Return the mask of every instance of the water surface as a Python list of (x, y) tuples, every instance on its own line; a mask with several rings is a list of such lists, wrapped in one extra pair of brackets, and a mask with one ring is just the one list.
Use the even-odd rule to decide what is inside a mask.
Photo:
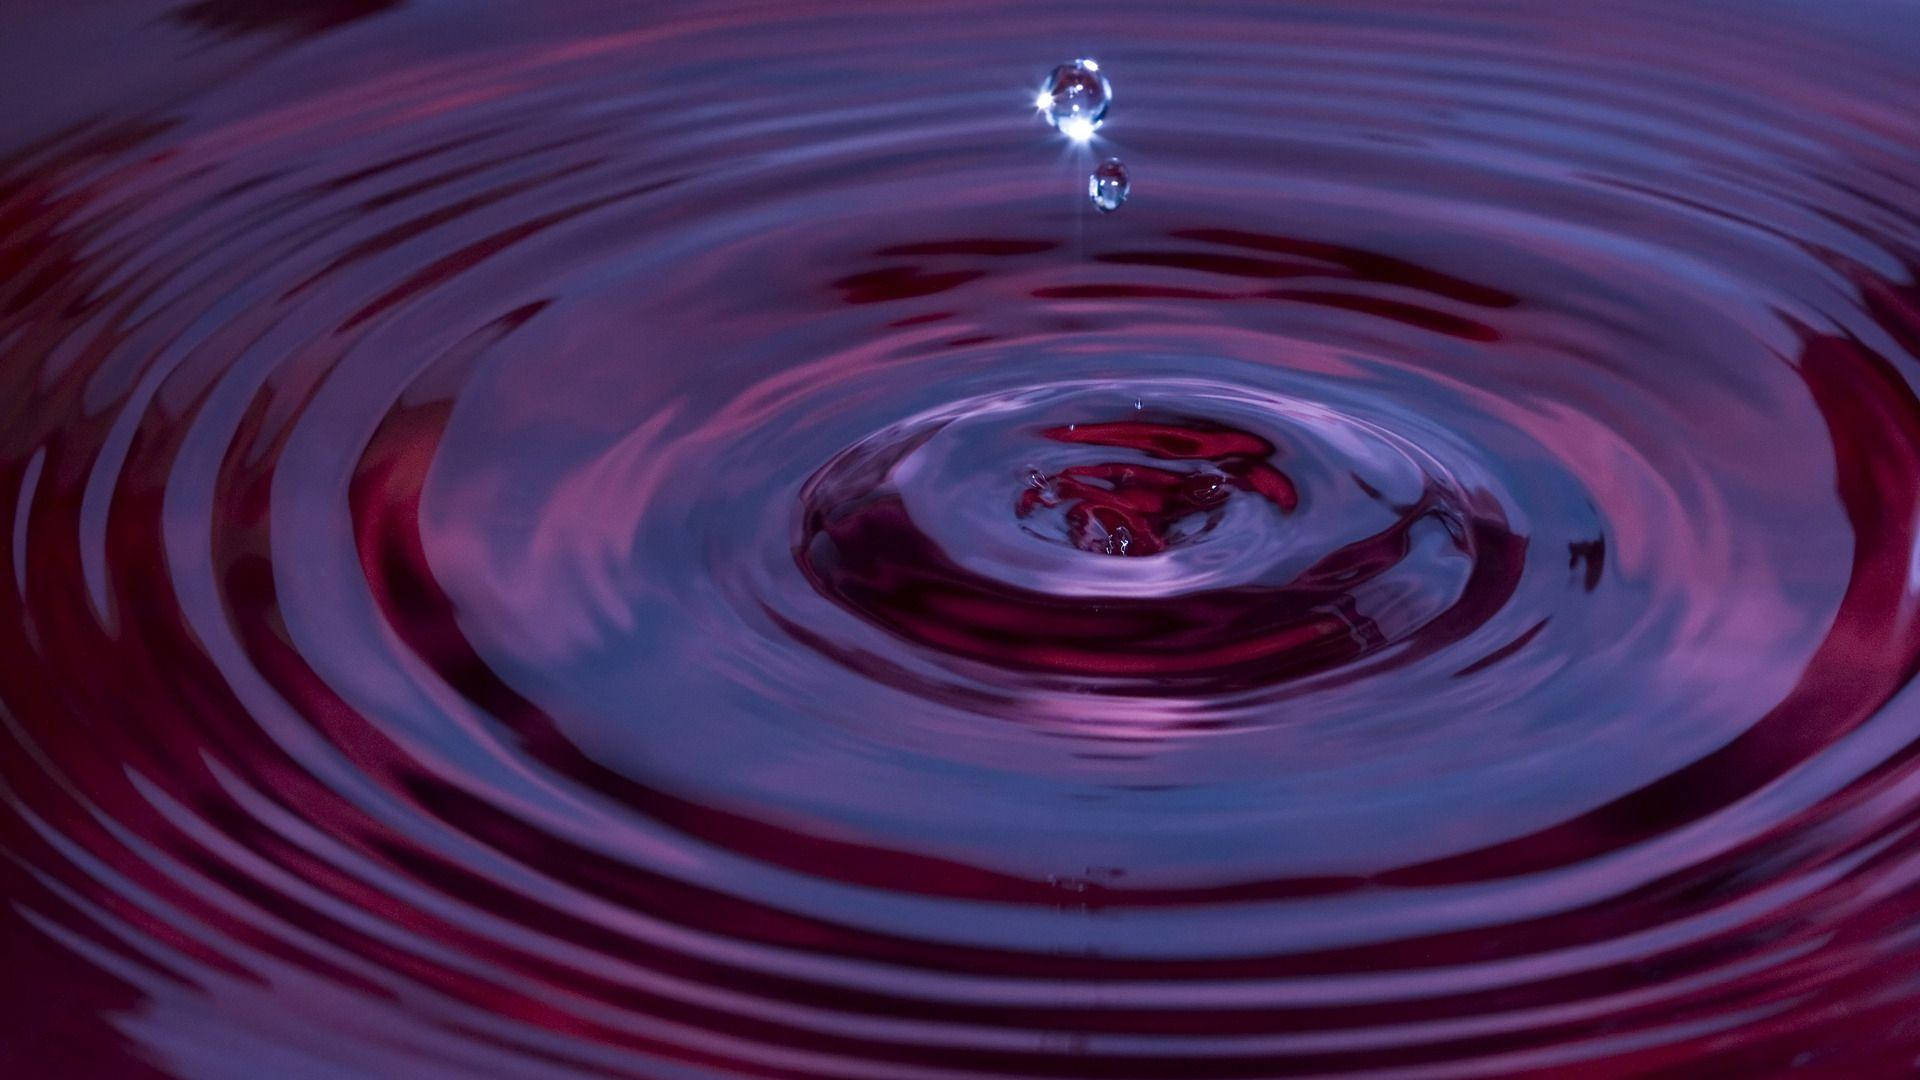
[[(20, 6), (0, 32), (0, 890), (0, 1065), (16, 1076), (1073, 1077), (1897, 1075), (1920, 1055), (1920, 699), (1910, 685), (1920, 654), (1920, 32), (1903, 4), (1365, 2), (1037, 9), (1027, 4), (197, 3)], [(1076, 148), (1034, 113), (1037, 81), (1071, 56), (1096, 56), (1119, 93), (1092, 143)], [(1135, 181), (1125, 210), (1102, 215), (1086, 197), (1089, 170), (1117, 155)]]

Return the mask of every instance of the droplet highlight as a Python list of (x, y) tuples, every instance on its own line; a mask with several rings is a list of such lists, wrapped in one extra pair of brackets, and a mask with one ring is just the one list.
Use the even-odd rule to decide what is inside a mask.
[(1109, 81), (1100, 71), (1098, 63), (1092, 59), (1081, 58), (1054, 68), (1036, 96), (1036, 106), (1052, 126), (1076, 141), (1086, 142), (1104, 122), (1111, 103), (1112, 91)]

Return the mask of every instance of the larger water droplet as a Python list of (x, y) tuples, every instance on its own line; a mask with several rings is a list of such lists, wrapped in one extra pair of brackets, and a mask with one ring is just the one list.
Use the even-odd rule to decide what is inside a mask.
[(1104, 121), (1111, 102), (1111, 86), (1094, 60), (1082, 58), (1054, 68), (1037, 96), (1036, 105), (1051, 125), (1077, 141), (1086, 141)]
[(1088, 177), (1088, 194), (1091, 201), (1103, 212), (1110, 212), (1119, 208), (1126, 200), (1130, 192), (1130, 178), (1125, 165), (1120, 160), (1111, 158), (1100, 163)]

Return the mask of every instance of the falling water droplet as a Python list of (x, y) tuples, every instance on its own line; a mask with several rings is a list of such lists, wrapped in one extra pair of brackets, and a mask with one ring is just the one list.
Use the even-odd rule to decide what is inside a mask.
[(1086, 142), (1103, 123), (1110, 105), (1112, 92), (1110, 83), (1100, 71), (1096, 60), (1083, 58), (1055, 67), (1036, 97), (1036, 105), (1051, 125), (1076, 141)]
[(1130, 179), (1125, 165), (1119, 159), (1109, 158), (1098, 165), (1088, 177), (1088, 194), (1091, 201), (1103, 212), (1110, 212), (1119, 208), (1126, 200), (1130, 192)]

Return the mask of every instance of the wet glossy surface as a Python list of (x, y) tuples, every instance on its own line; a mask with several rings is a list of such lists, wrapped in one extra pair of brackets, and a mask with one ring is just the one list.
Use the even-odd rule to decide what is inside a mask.
[[(1903, 1074), (1920, 1054), (1920, 701), (1910, 683), (1920, 656), (1920, 31), (1902, 5), (1357, 3), (1044, 11), (1013, 4), (798, 5), (204, 2), (176, 8), (143, 1), (5, 14), (0, 25), (0, 551), (0, 1064), (17, 1076), (1152, 1077)], [(1124, 93), (1091, 146), (1077, 149), (1035, 114), (1034, 89), (1053, 63), (1088, 54)], [(1125, 210), (1103, 215), (1086, 198), (1088, 170), (1112, 154), (1135, 176)]]

